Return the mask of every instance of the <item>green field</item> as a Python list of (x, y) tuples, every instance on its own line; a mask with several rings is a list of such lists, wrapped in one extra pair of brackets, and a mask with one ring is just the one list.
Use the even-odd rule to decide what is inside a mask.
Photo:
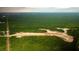
[[(49, 29), (53, 31), (53, 30), (58, 31), (62, 31), (60, 30), (55, 29), (58, 27), (63, 28), (70, 28), (70, 31), (69, 29), (68, 34), (73, 36), (74, 37), (74, 41), (70, 43), (63, 41), (61, 38), (57, 37), (51, 37), (47, 36), (41, 37), (42, 36), (35, 37), (37, 36), (31, 37), (24, 37), (20, 38), (12, 37), (10, 39), (10, 50), (13, 51), (78, 51), (79, 49), (79, 39), (78, 41), (79, 37), (79, 13), (0, 13), (0, 20), (1, 22), (5, 22), (4, 24), (0, 24), (0, 32), (2, 31), (6, 31), (6, 19), (8, 19), (9, 25), (10, 34), (13, 34), (17, 32), (45, 32), (38, 29), (43, 28)], [(6, 39), (7, 38), (3, 37), (4, 38), (0, 37), (0, 50), (3, 51), (1, 50), (5, 51), (6, 49)], [(1, 17), (3, 16), (7, 16), (5, 18)], [(0, 34), (3, 35), (3, 34), (4, 33)]]

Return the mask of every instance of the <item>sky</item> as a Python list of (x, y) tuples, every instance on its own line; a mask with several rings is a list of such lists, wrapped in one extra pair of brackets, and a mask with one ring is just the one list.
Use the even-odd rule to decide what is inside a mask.
[[(0, 0), (0, 7), (23, 7), (23, 8), (0, 8), (0, 12), (79, 12), (79, 1), (78, 0)], [(75, 7), (75, 8), (72, 8), (72, 7)], [(25, 8), (24, 8), (25, 7)]]
[(32, 8), (26, 7), (0, 7), (0, 13), (5, 12), (79, 12), (79, 8), (75, 7), (67, 8), (57, 8), (53, 7), (45, 8), (38, 8), (30, 7)]
[(75, 7), (79, 7), (79, 1), (77, 0), (0, 0), (0, 6), (3, 7), (1, 6), (13, 7), (11, 6), (19, 7), (17, 6), (22, 7), (22, 6), (25, 7), (29, 7), (42, 8), (52, 7), (63, 8)]

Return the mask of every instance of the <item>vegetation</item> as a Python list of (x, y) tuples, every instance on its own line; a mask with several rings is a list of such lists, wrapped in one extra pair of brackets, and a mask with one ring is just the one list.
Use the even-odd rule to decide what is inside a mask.
[[(52, 30), (56, 30), (54, 31), (58, 30), (56, 31), (62, 31), (60, 30), (55, 29), (58, 27), (65, 28), (70, 28), (70, 31), (69, 29), (68, 34), (73, 36), (74, 37), (74, 41), (71, 43), (66, 42), (61, 39), (62, 38), (54, 37), (45, 37), (47, 36), (43, 37), (38, 36), (40, 37), (25, 37), (21, 38), (11, 37), (10, 40), (10, 50), (14, 51), (18, 50), (16, 51), (71, 51), (75, 50), (73, 51), (79, 50), (79, 39), (78, 41), (79, 37), (79, 25), (78, 27), (79, 23), (79, 13), (0, 13), (0, 21), (4, 20), (5, 23), (6, 21), (2, 18), (1, 17), (4, 15), (7, 16), (8, 20), (9, 20), (10, 34), (13, 34), (17, 32), (45, 32), (38, 29), (42, 28), (46, 28)], [(6, 50), (6, 38), (0, 38), (0, 50)], [(6, 26), (5, 24), (1, 25), (3, 24), (0, 24), (0, 31), (5, 31)]]

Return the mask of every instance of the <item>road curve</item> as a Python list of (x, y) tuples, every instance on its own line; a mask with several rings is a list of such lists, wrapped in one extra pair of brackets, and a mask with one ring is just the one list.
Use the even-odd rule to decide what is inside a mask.
[(15, 38), (20, 38), (26, 36), (54, 36), (62, 38), (64, 41), (69, 42), (73, 42), (74, 38), (73, 40), (73, 36), (67, 34), (62, 32), (57, 31), (53, 31), (49, 33), (48, 32), (42, 33), (29, 32), (21, 32), (10, 35), (10, 37), (15, 36), (17, 37)]

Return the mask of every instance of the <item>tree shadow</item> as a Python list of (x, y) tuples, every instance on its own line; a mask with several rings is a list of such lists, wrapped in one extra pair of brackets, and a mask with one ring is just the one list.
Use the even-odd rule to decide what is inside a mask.
[(65, 47), (64, 45), (63, 50), (68, 51), (78, 51), (79, 50), (78, 46), (77, 42), (78, 43), (79, 32), (79, 28), (77, 26), (76, 28), (72, 28), (72, 29), (68, 31), (68, 34), (73, 36), (74, 38), (73, 42), (71, 43), (69, 43), (65, 44)]

